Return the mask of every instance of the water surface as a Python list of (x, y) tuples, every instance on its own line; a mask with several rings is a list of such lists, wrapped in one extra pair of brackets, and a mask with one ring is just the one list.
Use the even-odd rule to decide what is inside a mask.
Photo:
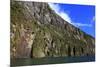
[(33, 58), (35, 59), (29, 58), (31, 59), (27, 58), (21, 58), (11, 59), (11, 66), (20, 66), (33, 65), (38, 65), (49, 64), (53, 64), (64, 63), (68, 63), (81, 62), (90, 62), (95, 61), (95, 56), (84, 56), (80, 57), (52, 57), (38, 58)]

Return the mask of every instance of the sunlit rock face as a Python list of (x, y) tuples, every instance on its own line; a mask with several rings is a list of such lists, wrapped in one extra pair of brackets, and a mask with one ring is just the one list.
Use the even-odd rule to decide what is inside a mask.
[(79, 29), (70, 24), (64, 20), (51, 9), (47, 3), (33, 2), (31, 2), (11, 1), (11, 32), (10, 30), (11, 38), (10, 36), (11, 42), (11, 46), (10, 44), (11, 50), (11, 58), (34, 58), (51, 57), (60, 57), (67, 56), (65, 57), (76, 56), (87, 56), (94, 55), (95, 53), (95, 39), (92, 37), (88, 35)]

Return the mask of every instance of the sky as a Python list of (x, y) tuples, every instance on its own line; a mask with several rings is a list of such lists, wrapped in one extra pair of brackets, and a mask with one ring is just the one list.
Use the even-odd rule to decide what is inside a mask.
[(54, 3), (48, 3), (52, 9), (66, 21), (67, 21), (71, 24), (79, 28), (86, 33), (94, 37), (95, 37), (95, 6), (91, 5), (83, 5), (69, 4)]

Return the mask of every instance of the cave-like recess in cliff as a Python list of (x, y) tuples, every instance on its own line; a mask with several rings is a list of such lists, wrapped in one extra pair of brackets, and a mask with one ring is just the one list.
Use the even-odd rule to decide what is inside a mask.
[(28, 2), (22, 1), (17, 1), (11, 0), (11, 13), (10, 34), (11, 34), (10, 39), (10, 51), (11, 65), (14, 66), (32, 65), (47, 64), (63, 63), (80, 62), (84, 62), (95, 61), (95, 38), (89, 35), (77, 28), (70, 24), (64, 20), (58, 15), (57, 15), (55, 11), (54, 11), (49, 7), (48, 3), (38, 2), (32, 2), (26, 1)]

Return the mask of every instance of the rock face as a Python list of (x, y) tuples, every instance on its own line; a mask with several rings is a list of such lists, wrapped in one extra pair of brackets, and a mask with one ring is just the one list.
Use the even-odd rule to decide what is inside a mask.
[(69, 56), (67, 57), (74, 56), (87, 56), (94, 55), (95, 53), (95, 39), (92, 37), (88, 35), (79, 29), (70, 24), (64, 20), (51, 9), (47, 3), (33, 2), (28, 2), (14, 1), (12, 0), (11, 3), (11, 32), (10, 30), (11, 36), (11, 58), (34, 58), (51, 57), (58, 57)]

